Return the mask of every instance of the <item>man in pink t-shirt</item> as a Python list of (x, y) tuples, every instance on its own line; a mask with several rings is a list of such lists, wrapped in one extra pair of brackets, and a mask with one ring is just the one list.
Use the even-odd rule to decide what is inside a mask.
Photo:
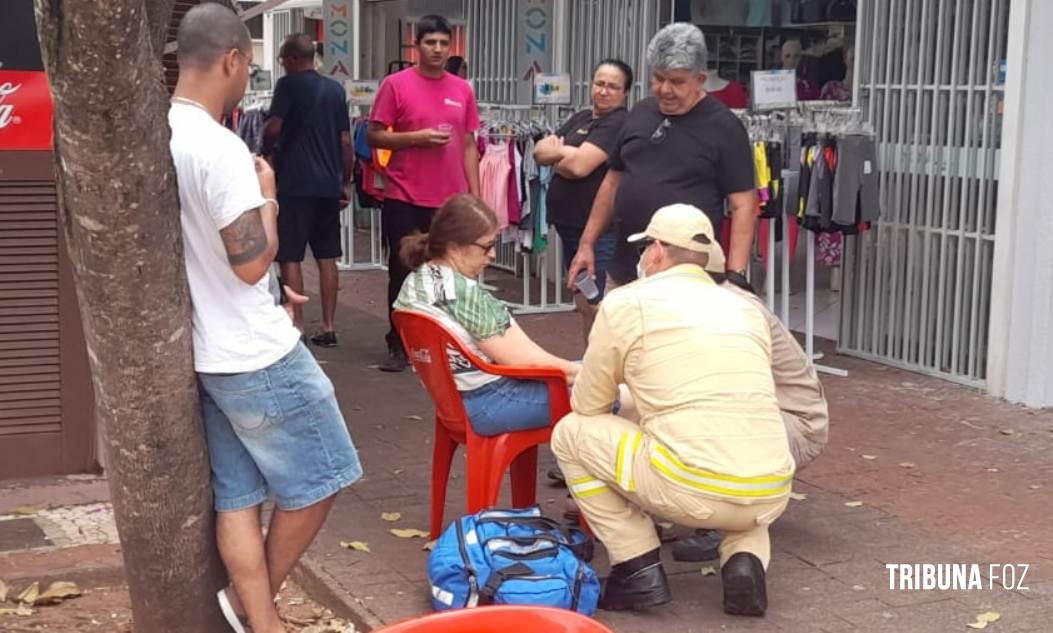
[[(385, 175), (382, 229), (389, 252), (388, 269), (389, 273), (388, 300), (389, 322), (393, 304), (409, 271), (401, 264), (398, 245), (404, 236), (429, 230), (433, 212), (453, 195), (468, 192), (479, 195), (479, 158), (474, 136), (480, 125), (475, 95), (469, 82), (444, 70), (450, 54), (451, 27), (444, 17), (429, 14), (418, 21), (416, 40), (420, 60), (419, 65), (388, 76), (381, 84), (371, 112), (367, 139), (372, 147), (393, 150)], [(383, 371), (403, 371), (409, 366), (398, 335), (392, 322), (387, 336), (388, 358), (379, 368)]]

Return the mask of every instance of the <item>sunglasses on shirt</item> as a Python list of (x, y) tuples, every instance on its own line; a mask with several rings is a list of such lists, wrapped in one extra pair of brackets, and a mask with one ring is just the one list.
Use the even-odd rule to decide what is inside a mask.
[(671, 121), (666, 117), (658, 126), (652, 134), (649, 141), (653, 144), (660, 144), (666, 139), (666, 132), (671, 126)]

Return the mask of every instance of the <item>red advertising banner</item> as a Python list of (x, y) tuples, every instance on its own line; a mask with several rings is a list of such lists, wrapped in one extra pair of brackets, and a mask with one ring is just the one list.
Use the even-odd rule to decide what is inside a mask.
[(51, 150), (53, 145), (53, 129), (52, 125), (53, 107), (45, 72), (0, 70), (0, 151), (9, 150)]

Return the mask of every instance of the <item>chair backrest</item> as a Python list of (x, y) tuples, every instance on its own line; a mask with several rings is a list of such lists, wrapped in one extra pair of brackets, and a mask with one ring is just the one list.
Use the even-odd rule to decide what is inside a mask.
[(450, 367), (448, 350), (452, 348), (460, 352), (464, 357), (477, 366), (485, 364), (473, 354), (435, 318), (420, 312), (404, 310), (395, 310), (393, 320), (405, 347), (406, 353), (417, 374), (433, 401), (438, 419), (451, 430), (463, 433), (467, 422), (467, 416)]
[(610, 629), (595, 620), (572, 611), (546, 607), (524, 606), (491, 606), (447, 611), (408, 620), (379, 629), (376, 633), (583, 633), (613, 633)]

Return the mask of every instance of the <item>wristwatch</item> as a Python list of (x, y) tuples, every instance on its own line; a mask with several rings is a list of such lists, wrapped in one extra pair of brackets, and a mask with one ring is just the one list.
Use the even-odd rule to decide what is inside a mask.
[(736, 271), (730, 270), (725, 272), (725, 277), (729, 282), (746, 291), (756, 294), (756, 292), (750, 283), (746, 276), (746, 269)]

